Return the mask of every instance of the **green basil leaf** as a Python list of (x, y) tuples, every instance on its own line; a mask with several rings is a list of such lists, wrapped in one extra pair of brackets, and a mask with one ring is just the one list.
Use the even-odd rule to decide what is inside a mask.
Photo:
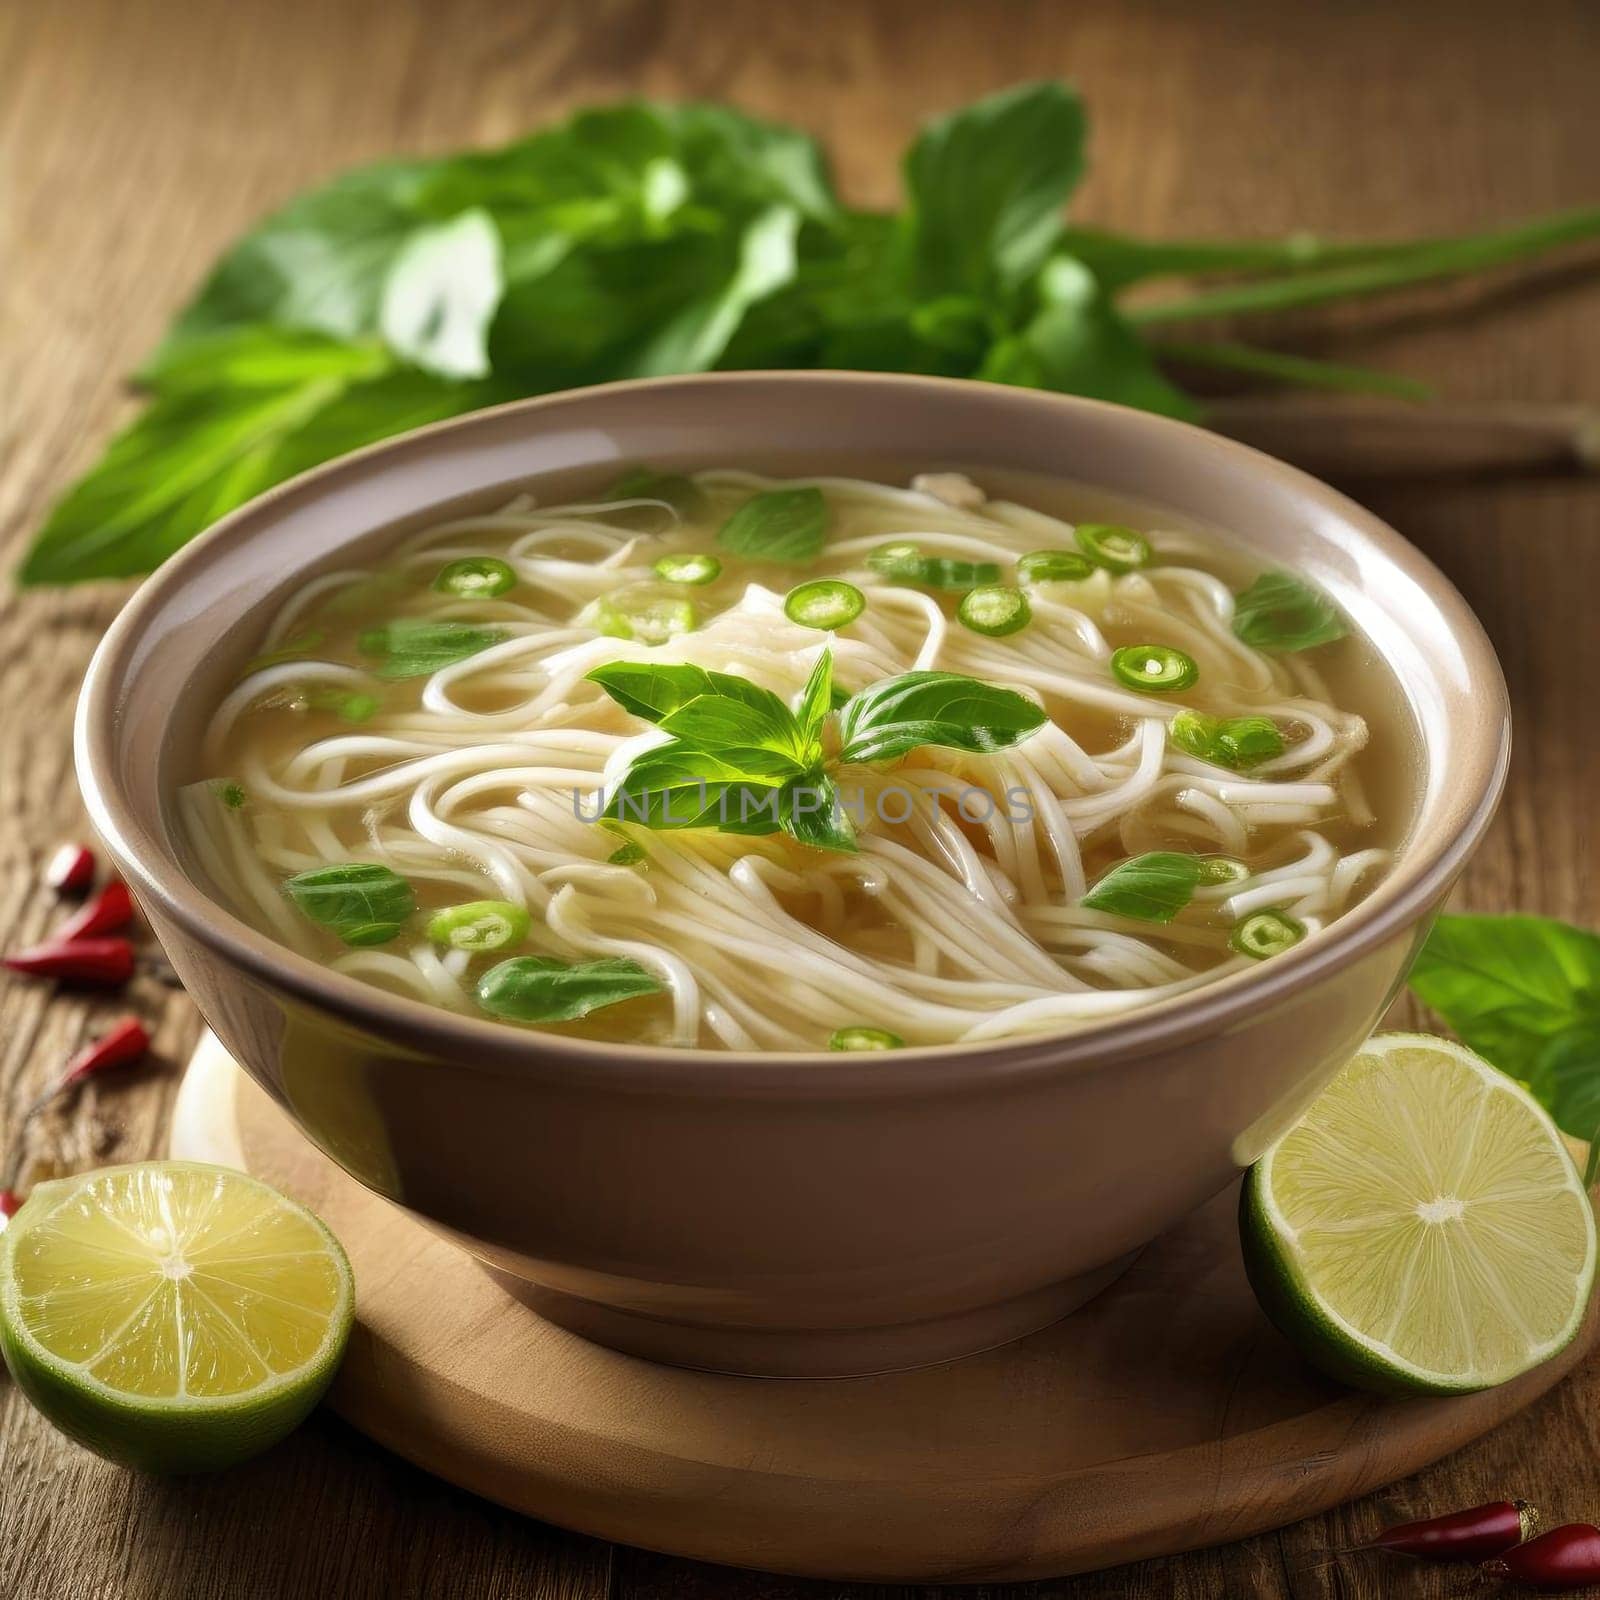
[(729, 752), (750, 749), (778, 753), (803, 766), (820, 756), (820, 750), (811, 751), (795, 717), (775, 694), (770, 705), (753, 705), (741, 700), (712, 695), (699, 697), (667, 714), (659, 725), (684, 743), (706, 751)]
[(150, 570), (221, 516), (297, 472), (380, 437), (487, 403), (483, 386), (450, 383), (416, 371), (382, 371), (390, 358), (370, 348), (332, 346), (306, 334), (277, 335), (255, 329), (207, 339), (205, 359), (244, 376), (201, 383), (186, 363), (202, 359), (194, 345), (176, 355), (172, 390), (159, 394), (133, 424), (116, 437), (100, 462), (59, 500), (29, 550), (17, 578), (25, 585), (135, 576)]
[(409, 883), (383, 864), (354, 862), (315, 868), (291, 877), (283, 887), (300, 911), (311, 920), (333, 931), (349, 945), (363, 946), (388, 942), (400, 933), (402, 925), (415, 909), (415, 895)]
[(1037, 731), (1048, 719), (1043, 708), (1018, 693), (963, 676), (938, 672), (915, 672), (887, 679), (852, 696), (840, 714), (841, 760), (864, 762), (897, 757), (926, 744), (983, 754), (1011, 747)]
[(646, 467), (636, 467), (623, 474), (606, 493), (605, 498), (612, 501), (651, 499), (663, 501), (673, 508), (683, 520), (695, 521), (704, 518), (709, 513), (710, 507), (706, 494), (688, 477), (680, 474), (662, 474)]
[(911, 209), (911, 248), (919, 291), (924, 295), (969, 292), (987, 295), (1019, 285), (1038, 269), (1061, 236), (1061, 209), (1083, 175), (1087, 123), (1079, 97), (1064, 84), (1044, 82), (1021, 85), (988, 97), (927, 125), (908, 155), (904, 177)]
[(1239, 639), (1254, 648), (1271, 652), (1296, 652), (1345, 638), (1348, 628), (1340, 612), (1327, 597), (1295, 577), (1278, 571), (1263, 574), (1238, 595), (1232, 629)]
[(1593, 1142), (1600, 1138), (1600, 1008), (1570, 1031), (1549, 1040), (1536, 1058), (1526, 1081), (1531, 1091), (1564, 1131), (1575, 1137)]
[(1244, 770), (1282, 754), (1285, 747), (1281, 732), (1270, 718), (1258, 715), (1221, 719), (1188, 708), (1179, 712), (1169, 725), (1169, 738), (1174, 745), (1199, 759), (1234, 770)]
[(656, 830), (713, 829), (725, 832), (760, 836), (780, 831), (783, 817), (781, 783), (690, 779), (673, 784), (660, 782), (657, 774), (646, 772), (636, 783), (631, 772), (611, 795), (603, 815), (607, 820), (633, 823)]
[(503, 291), (500, 236), (491, 215), (476, 207), (449, 221), (414, 230), (394, 259), (385, 278), (379, 314), (379, 328), (389, 348), (421, 369), (449, 378), (482, 378), (490, 373), (486, 336)]
[(1600, 1025), (1600, 937), (1553, 919), (1522, 915), (1449, 915), (1438, 918), (1410, 974), (1410, 988), (1473, 1049), (1510, 1076), (1532, 1082), (1554, 1040)]
[(419, 618), (402, 618), (364, 631), (357, 642), (361, 654), (375, 658), (374, 675), (389, 681), (428, 675), (501, 642), (507, 637), (503, 630), (455, 621), (435, 621)]
[(679, 787), (707, 782), (779, 786), (802, 773), (803, 769), (790, 752), (753, 745), (709, 749), (676, 739), (647, 749), (634, 759), (617, 786), (618, 794)]
[(858, 848), (852, 823), (841, 802), (834, 781), (818, 768), (786, 786), (780, 794), (779, 804), (783, 830), (801, 843), (817, 848), (854, 853)]
[(1068, 255), (1058, 255), (1045, 266), (1031, 288), (1037, 307), (1020, 329), (995, 343), (977, 375), (987, 381), (1088, 396), (1180, 418), (1195, 418), (1200, 408), (1163, 376), (1152, 352), (1106, 296), (1088, 269)]
[(609, 958), (573, 963), (537, 956), (518, 956), (495, 965), (478, 980), (477, 999), (482, 1009), (499, 1018), (527, 1022), (562, 1022), (580, 1019), (596, 1009), (663, 992), (662, 982), (638, 963), (628, 958)]
[(827, 506), (821, 490), (810, 486), (770, 491), (755, 495), (736, 510), (719, 531), (718, 543), (747, 559), (790, 564), (805, 564), (815, 560), (825, 545), (828, 516)]
[(999, 583), (1002, 570), (998, 563), (926, 556), (911, 543), (897, 542), (882, 546), (867, 557), (867, 566), (899, 582), (943, 590), (964, 592), (973, 588)]
[(281, 328), (311, 330), (347, 340), (376, 334), (384, 284), (391, 267), (425, 218), (421, 202), (436, 163), (400, 160), (359, 168), (299, 197), (261, 223), (223, 258), (156, 354), (155, 366), (172, 363), (187, 342), (249, 323), (271, 323)]
[(844, 702), (847, 697), (842, 695), (837, 700), (833, 679), (833, 663), (831, 650), (822, 650), (802, 691), (796, 717), (808, 747), (818, 741), (824, 724), (831, 711)]
[(780, 709), (787, 717), (788, 711), (776, 694), (735, 675), (708, 671), (695, 665), (620, 661), (599, 666), (586, 675), (588, 680), (596, 683), (624, 709), (645, 720), (658, 724), (675, 710), (703, 696), (733, 700), (774, 716)]
[(1150, 852), (1123, 862), (1104, 875), (1079, 902), (1088, 908), (1144, 921), (1167, 923), (1189, 904), (1202, 875), (1199, 857), (1175, 852)]

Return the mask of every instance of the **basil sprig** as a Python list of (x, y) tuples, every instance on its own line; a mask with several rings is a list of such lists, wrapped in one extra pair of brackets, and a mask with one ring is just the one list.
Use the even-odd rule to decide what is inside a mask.
[(475, 991), (479, 1006), (497, 1018), (527, 1022), (565, 1022), (579, 1019), (598, 1009), (663, 991), (663, 984), (640, 964), (628, 958), (608, 958), (570, 964), (552, 957), (518, 956), (495, 965), (480, 978)]
[(1349, 629), (1341, 613), (1326, 596), (1295, 577), (1281, 572), (1264, 573), (1236, 597), (1233, 631), (1240, 640), (1256, 649), (1277, 653), (1296, 652), (1338, 640), (1346, 635)]
[(364, 631), (357, 640), (360, 653), (374, 660), (373, 672), (381, 679), (398, 680), (429, 675), (505, 640), (508, 636), (502, 629), (476, 626), (460, 621), (434, 621), (423, 618), (401, 618)]
[(743, 679), (690, 666), (615, 663), (595, 669), (588, 676), (624, 708), (661, 728), (671, 738), (640, 753), (609, 797), (603, 817), (661, 829), (705, 828), (756, 836), (782, 831), (807, 844), (844, 851), (856, 849), (853, 829), (825, 770), (821, 733), (832, 702), (832, 659), (822, 652), (794, 712), (774, 693)]
[(410, 883), (383, 864), (351, 862), (310, 869), (289, 879), (283, 887), (300, 911), (311, 920), (330, 930), (350, 946), (365, 947), (389, 942), (400, 934), (403, 924), (415, 909), (415, 896)]
[(1105, 874), (1080, 901), (1087, 908), (1148, 922), (1168, 923), (1189, 904), (1203, 876), (1201, 859), (1182, 852), (1149, 852), (1124, 861)]
[(840, 763), (888, 760), (928, 744), (981, 754), (1007, 748), (1036, 731), (1047, 720), (1043, 709), (1019, 694), (958, 675), (931, 672), (902, 675), (837, 701), (830, 652), (821, 653), (794, 712), (775, 694), (745, 680), (693, 666), (619, 662), (596, 668), (589, 674), (618, 704), (672, 736), (638, 755), (609, 797), (603, 818), (660, 829), (709, 828), (752, 836), (784, 831), (804, 844), (846, 852), (856, 849), (854, 832), (824, 754), (823, 729), (831, 715), (839, 714)]

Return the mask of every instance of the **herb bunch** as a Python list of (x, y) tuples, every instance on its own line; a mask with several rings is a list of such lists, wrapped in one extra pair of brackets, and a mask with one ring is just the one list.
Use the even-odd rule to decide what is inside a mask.
[[(1177, 416), (1197, 416), (1198, 405), (1163, 372), (1163, 353), (1301, 384), (1413, 393), (1394, 377), (1230, 343), (1148, 343), (1145, 330), (1166, 323), (1308, 306), (1510, 262), (1600, 233), (1599, 207), (1475, 236), (1384, 244), (1327, 244), (1304, 235), (1267, 242), (1151, 241), (1066, 225), (1062, 210), (1085, 171), (1086, 112), (1071, 88), (1046, 81), (1001, 92), (929, 124), (905, 155), (903, 208), (888, 214), (847, 208), (835, 193), (820, 149), (803, 133), (716, 105), (631, 102), (591, 110), (502, 148), (362, 167), (290, 202), (229, 250), (137, 377), (150, 404), (54, 509), (19, 569), (22, 583), (55, 584), (145, 573), (224, 513), (299, 471), (374, 441), (492, 403), (615, 379), (716, 369), (851, 368), (967, 377), (1086, 395)], [(1125, 292), (1160, 278), (1235, 274), (1224, 286), (1129, 304)]]

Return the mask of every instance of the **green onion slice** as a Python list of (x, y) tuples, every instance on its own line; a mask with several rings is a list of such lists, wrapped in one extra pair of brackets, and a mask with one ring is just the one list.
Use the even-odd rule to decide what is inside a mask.
[(1213, 886), (1243, 882), (1252, 876), (1250, 868), (1242, 861), (1223, 855), (1210, 855), (1201, 858), (1198, 883), (1202, 886)]
[(1000, 637), (1017, 632), (1026, 627), (1031, 619), (1031, 607), (1027, 596), (1019, 589), (1002, 585), (987, 585), (970, 590), (960, 601), (957, 612), (958, 620), (970, 630), (985, 636)]
[(1111, 670), (1118, 681), (1127, 687), (1144, 692), (1157, 693), (1177, 692), (1191, 687), (1198, 679), (1198, 667), (1192, 658), (1177, 649), (1157, 644), (1142, 644), (1118, 648), (1111, 657)]
[(906, 1045), (904, 1039), (888, 1030), (867, 1026), (856, 1025), (838, 1029), (830, 1037), (827, 1048), (831, 1051), (881, 1051), (902, 1048)]
[(522, 941), (531, 927), (531, 917), (524, 908), (508, 901), (484, 900), (466, 903), (438, 911), (427, 924), (427, 935), (431, 941), (451, 948), (476, 952), (497, 950)]
[(435, 590), (464, 598), (486, 598), (500, 595), (515, 587), (518, 580), (514, 569), (505, 561), (490, 557), (469, 557), (450, 562), (441, 569), (433, 585)]
[(1176, 715), (1169, 726), (1169, 738), (1174, 745), (1201, 760), (1233, 770), (1243, 770), (1282, 755), (1285, 747), (1281, 732), (1273, 719), (1257, 714), (1220, 719), (1186, 708)]
[(861, 590), (846, 582), (829, 579), (820, 579), (801, 584), (789, 592), (784, 603), (785, 614), (791, 621), (806, 627), (829, 630), (844, 626), (859, 616), (865, 608), (865, 597)]
[(1060, 550), (1039, 550), (1018, 558), (1017, 569), (1019, 579), (1026, 584), (1061, 581), (1080, 581), (1091, 576), (1095, 569), (1094, 563), (1085, 555), (1074, 551)]
[(1279, 910), (1269, 909), (1248, 915), (1234, 927), (1229, 939), (1229, 946), (1239, 954), (1258, 960), (1277, 955), (1299, 943), (1307, 934), (1304, 925)]
[(1153, 553), (1149, 541), (1137, 531), (1121, 525), (1085, 523), (1076, 525), (1074, 536), (1079, 547), (1091, 562), (1114, 573), (1127, 573), (1150, 564)]
[(720, 576), (723, 567), (717, 557), (708, 553), (695, 552), (664, 555), (653, 564), (653, 571), (666, 582), (696, 586), (710, 583)]

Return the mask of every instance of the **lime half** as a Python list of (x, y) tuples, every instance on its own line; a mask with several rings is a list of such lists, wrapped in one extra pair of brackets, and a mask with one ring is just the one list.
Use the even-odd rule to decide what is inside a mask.
[(115, 1167), (38, 1186), (0, 1237), (0, 1349), (18, 1385), (54, 1424), (112, 1460), (151, 1471), (176, 1472), (226, 1467), (264, 1450), (292, 1430), (320, 1399), (336, 1369), (353, 1321), (353, 1280), (344, 1252), (315, 1216), (252, 1177), (223, 1168), (174, 1160)]
[(1371, 1038), (1306, 1114), (1249, 1172), (1241, 1200), (1241, 1233), (1249, 1278), (1265, 1310), (1308, 1358), (1342, 1380), (1383, 1392), (1457, 1393), (1503, 1383), (1555, 1355), (1575, 1337), (1587, 1306), (1595, 1273), (1596, 1231), (1593, 1210), (1561, 1135), (1547, 1114), (1520, 1086), (1458, 1044), (1423, 1035), (1389, 1034)]

